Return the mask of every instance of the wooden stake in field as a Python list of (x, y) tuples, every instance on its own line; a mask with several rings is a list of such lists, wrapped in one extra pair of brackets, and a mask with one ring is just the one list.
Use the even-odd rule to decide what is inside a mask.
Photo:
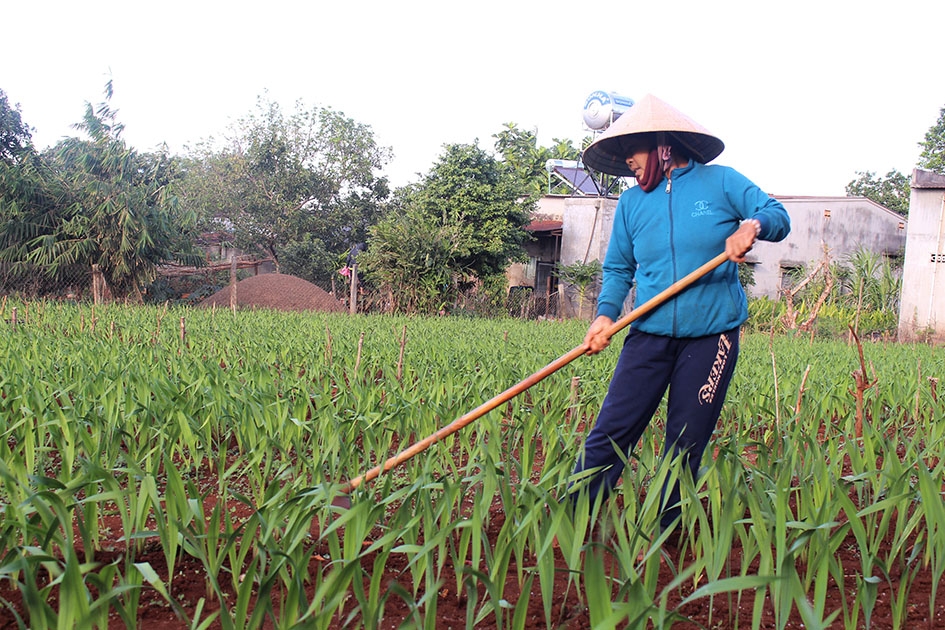
[(325, 356), (327, 364), (331, 366), (333, 361), (332, 348), (332, 337), (330, 329), (326, 324), (326, 345)]
[(878, 379), (873, 368), (873, 379), (871, 382), (867, 375), (862, 345), (857, 335), (852, 326), (849, 329), (852, 337), (855, 341), (858, 350), (860, 365), (860, 369), (852, 372), (856, 385), (856, 390), (849, 390), (854, 397), (856, 402), (855, 429), (855, 434), (857, 438), (862, 438), (863, 434), (864, 402), (865, 392), (877, 384)]
[(357, 375), (359, 367), (361, 360), (363, 344), (365, 333), (361, 331), (358, 343), (357, 350), (356, 360), (354, 370), (355, 375)]
[(795, 420), (799, 417), (801, 412), (803, 395), (806, 390), (806, 383), (812, 366), (808, 364), (802, 377), (794, 410), (795, 414)]
[(350, 273), (349, 302), (349, 314), (353, 315), (357, 313), (357, 300), (358, 288), (357, 265), (355, 261), (351, 266)]
[(580, 401), (580, 376), (572, 376), (569, 399), (569, 405), (566, 411), (565, 416), (566, 421), (570, 421), (575, 409), (578, 408)]
[(406, 334), (407, 326), (403, 325), (400, 347), (399, 356), (397, 368), (396, 378), (398, 382), (402, 382), (403, 368), (403, 364), (405, 351), (406, 339)]
[(161, 325), (163, 318), (167, 312), (167, 303), (165, 303), (163, 311), (159, 311), (157, 315), (156, 322), (156, 326), (154, 331), (152, 335), (152, 345), (156, 345), (159, 339), (161, 330)]
[(230, 303), (231, 311), (235, 314), (237, 310), (237, 259), (235, 255), (231, 255), (230, 280)]

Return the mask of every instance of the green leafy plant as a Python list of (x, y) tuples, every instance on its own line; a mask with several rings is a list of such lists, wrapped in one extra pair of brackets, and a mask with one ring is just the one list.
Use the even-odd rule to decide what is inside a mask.
[(586, 318), (585, 307), (588, 295), (601, 280), (602, 268), (600, 261), (596, 259), (588, 263), (576, 261), (568, 265), (558, 264), (556, 271), (560, 280), (568, 285), (572, 286), (577, 294), (577, 314), (579, 318)]

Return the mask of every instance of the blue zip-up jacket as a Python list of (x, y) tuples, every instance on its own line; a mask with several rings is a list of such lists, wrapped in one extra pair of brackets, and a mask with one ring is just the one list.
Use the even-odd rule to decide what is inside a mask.
[[(598, 313), (616, 321), (635, 278), (637, 283), (636, 305), (642, 304), (725, 250), (725, 240), (738, 229), (741, 221), (752, 218), (760, 220), (760, 240), (781, 241), (790, 232), (790, 219), (782, 204), (762, 191), (752, 182), (732, 168), (691, 162), (672, 171), (671, 183), (666, 179), (649, 194), (634, 186), (620, 195), (615, 214), (613, 228), (603, 266), (603, 283), (598, 299)], [(738, 279), (736, 263), (724, 263), (672, 299), (635, 321), (631, 326), (651, 334), (687, 338), (721, 333), (741, 325), (748, 317), (746, 296)]]

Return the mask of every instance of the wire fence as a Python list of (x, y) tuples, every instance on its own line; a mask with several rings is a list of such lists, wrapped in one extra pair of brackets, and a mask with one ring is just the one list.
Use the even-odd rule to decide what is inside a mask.
[(93, 280), (91, 268), (79, 265), (59, 269), (57, 273), (52, 273), (46, 268), (36, 265), (14, 265), (7, 263), (0, 263), (0, 296), (17, 296), (27, 299), (43, 298), (81, 301), (85, 299), (92, 299)]
[(510, 288), (507, 299), (507, 311), (510, 316), (523, 319), (542, 319), (559, 317), (559, 293), (541, 294), (536, 293), (532, 287), (526, 286), (515, 286)]
[(272, 272), (275, 268), (271, 260), (240, 256), (227, 261), (209, 263), (200, 267), (173, 265), (158, 266), (154, 280), (128, 295), (114, 296), (106, 278), (95, 266), (78, 265), (60, 268), (54, 272), (49, 268), (36, 265), (22, 265), (0, 264), (0, 296), (14, 296), (24, 299), (42, 299), (97, 303), (103, 301), (147, 302), (154, 303), (174, 302), (195, 303), (229, 285), (234, 279), (239, 280), (249, 276)]
[(268, 258), (261, 259), (250, 256), (232, 256), (229, 260), (213, 262), (200, 267), (173, 265), (166, 265), (158, 268), (158, 276), (148, 288), (146, 301), (157, 303), (171, 302), (190, 304), (197, 304), (234, 283), (252, 276), (275, 272), (275, 262)]
[[(213, 262), (199, 267), (175, 265), (160, 266), (153, 281), (128, 295), (114, 295), (104, 275), (96, 269), (83, 266), (60, 268), (55, 274), (39, 266), (16, 266), (0, 264), (0, 295), (32, 300), (74, 301), (80, 303), (97, 303), (108, 301), (135, 303), (198, 305), (238, 282), (254, 276), (270, 274), (276, 271), (274, 261), (246, 256), (233, 256), (230, 260)], [(444, 311), (454, 315), (491, 316), (503, 315), (524, 319), (549, 319), (575, 316), (569, 300), (563, 299), (557, 291), (547, 294), (536, 293), (532, 287), (510, 287), (503, 304), (495, 304), (494, 299), (475, 291), (462, 294)], [(355, 292), (355, 311), (360, 312), (389, 312), (389, 299), (362, 284)], [(351, 296), (347, 282), (340, 282), (324, 288), (313, 285), (310, 289), (323, 293), (322, 300), (338, 301), (344, 311), (349, 311)], [(283, 288), (281, 283), (272, 282), (266, 307), (279, 308), (280, 302), (289, 305), (297, 302), (297, 289)], [(272, 294), (283, 290), (284, 295)]]

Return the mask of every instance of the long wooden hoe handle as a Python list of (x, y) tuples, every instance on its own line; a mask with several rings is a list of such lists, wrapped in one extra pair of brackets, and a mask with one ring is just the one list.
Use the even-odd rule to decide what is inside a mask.
[[(342, 492), (347, 494), (365, 482), (370, 481), (419, 454), (437, 442), (451, 435), (539, 382), (579, 357), (585, 354), (588, 349), (588, 345), (583, 343), (525, 379), (447, 425), (441, 428), (427, 438), (417, 442), (388, 459), (383, 463), (350, 480), (342, 487)], [(729, 259), (724, 252), (671, 285), (667, 288), (614, 323), (607, 333), (611, 337), (637, 319), (679, 293), (699, 279)]]

